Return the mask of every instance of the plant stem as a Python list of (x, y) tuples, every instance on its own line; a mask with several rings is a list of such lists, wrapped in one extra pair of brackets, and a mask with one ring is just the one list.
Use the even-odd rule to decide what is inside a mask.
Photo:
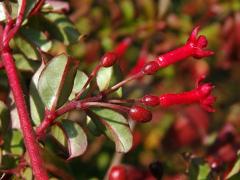
[(45, 116), (41, 124), (37, 127), (36, 132), (38, 138), (42, 137), (47, 128), (53, 123), (56, 118), (72, 110), (77, 109), (82, 109), (87, 108), (85, 104), (89, 102), (92, 102), (102, 100), (102, 96), (101, 95), (97, 95), (99, 96), (96, 96), (84, 99), (85, 100), (78, 100), (80, 101), (73, 100), (67, 103), (66, 104), (55, 111), (54, 112), (50, 112), (46, 115)]
[(75, 99), (77, 100), (80, 99), (81, 96), (86, 89), (88, 85), (89, 85), (92, 80), (96, 75), (100, 68), (102, 67), (100, 63), (99, 65), (96, 66), (88, 78), (87, 82), (86, 82), (80, 92), (77, 94)]
[[(22, 0), (21, 3), (21, 5), (18, 16), (16, 20), (16, 22), (14, 27), (10, 29), (5, 31), (4, 29), (4, 31), (8, 33), (7, 35), (3, 36), (3, 47), (7, 47), (8, 46), (10, 41), (14, 36), (17, 32), (21, 26), (23, 21), (25, 9), (26, 7), (26, 0)], [(8, 22), (6, 26), (8, 26), (9, 22)]]
[[(15, 23), (9, 15), (7, 22), (4, 29), (2, 33), (1, 42), (1, 47), (0, 51), (3, 64), (5, 68), (8, 79), (9, 84), (12, 91), (17, 110), (19, 116), (21, 129), (23, 134), (23, 138), (27, 153), (28, 153), (35, 178), (38, 180), (47, 180), (49, 179), (46, 171), (43, 165), (43, 162), (41, 158), (40, 152), (40, 148), (36, 139), (36, 136), (33, 129), (29, 115), (21, 86), (14, 60), (13, 59), (9, 45), (10, 40), (13, 38), (21, 26), (24, 16), (26, 5), (26, 0), (22, 0), (21, 5), (18, 16)], [(5, 13), (8, 14), (7, 10)]]
[(32, 125), (31, 127), (31, 122), (24, 97), (22, 89), (20, 85), (19, 76), (18, 78), (16, 67), (12, 56), (10, 52), (8, 51), (2, 51), (1, 55), (4, 65), (9, 82), (10, 87), (13, 93), (14, 98), (16, 105), (20, 121), (21, 128), (25, 145), (30, 158), (32, 168), (35, 176), (37, 180), (48, 180), (48, 176), (46, 171), (43, 166), (43, 162), (41, 158), (39, 150), (40, 150), (37, 142), (35, 136), (36, 138)]
[(138, 73), (131, 76), (130, 76), (117, 84), (110, 88), (104, 91), (103, 90), (103, 94), (104, 94), (106, 95), (111, 93), (115, 91), (121, 87), (125, 84), (132, 80), (139, 78), (145, 75), (144, 74), (142, 71)]
[(104, 107), (108, 108), (113, 109), (124, 112), (125, 113), (127, 113), (129, 110), (129, 108), (124, 106), (113, 104), (101, 102), (87, 102), (83, 104), (85, 105), (84, 106), (88, 107), (92, 106), (99, 107)]
[(55, 111), (53, 112), (48, 112), (40, 125), (37, 127), (36, 132), (38, 138), (40, 138), (44, 136), (45, 132), (49, 126), (53, 123), (56, 118), (72, 110), (77, 109), (86, 109), (92, 106), (99, 107), (104, 107), (113, 109), (121, 111), (125, 113), (126, 113), (130, 110), (128, 109), (130, 108), (119, 105), (108, 103), (100, 102), (96, 102), (102, 100), (102, 96), (100, 95), (98, 96), (87, 98), (83, 100), (78, 100), (80, 101), (73, 100), (69, 102)]
[(111, 99), (106, 101), (109, 103), (120, 104), (122, 104), (135, 103), (137, 101), (134, 99)]
[(41, 124), (37, 127), (36, 132), (38, 138), (42, 137), (45, 133), (45, 132), (50, 125), (52, 124), (55, 119), (65, 113), (70, 111), (74, 109), (76, 109), (78, 103), (79, 104), (80, 102), (75, 101), (71, 101), (64, 106), (60, 108), (54, 112), (49, 112), (49, 115), (45, 115), (45, 116)]

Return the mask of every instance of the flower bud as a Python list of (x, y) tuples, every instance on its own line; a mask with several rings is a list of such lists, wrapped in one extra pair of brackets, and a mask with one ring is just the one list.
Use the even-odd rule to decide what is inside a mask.
[(111, 180), (123, 180), (127, 179), (127, 174), (126, 169), (125, 167), (121, 165), (116, 165), (118, 166), (113, 166), (110, 171), (109, 174), (109, 175), (108, 179)]
[(132, 107), (131, 108), (129, 112), (129, 117), (133, 120), (137, 122), (143, 123), (146, 122), (151, 121), (152, 117), (152, 113), (149, 111), (140, 106), (136, 105), (135, 105)]
[(159, 105), (159, 97), (157, 96), (149, 95), (145, 95), (141, 100), (142, 103), (147, 106), (155, 106)]
[(158, 71), (160, 67), (159, 68), (159, 64), (155, 61), (150, 61), (152, 62), (147, 63), (143, 68), (142, 70), (144, 74), (151, 75)]
[(114, 65), (118, 58), (117, 57), (116, 53), (112, 52), (109, 52), (105, 53), (106, 54), (102, 57), (101, 62), (102, 66), (105, 67), (109, 67), (113, 65)]

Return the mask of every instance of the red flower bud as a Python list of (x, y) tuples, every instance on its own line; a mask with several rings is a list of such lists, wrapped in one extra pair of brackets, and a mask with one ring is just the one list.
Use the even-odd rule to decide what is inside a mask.
[(133, 120), (137, 122), (143, 123), (146, 122), (150, 121), (152, 118), (152, 113), (149, 111), (140, 106), (136, 105), (135, 105), (132, 107), (131, 108), (129, 112), (129, 117)]
[(101, 60), (101, 63), (103, 67), (109, 67), (113, 65), (114, 65), (118, 58), (117, 59), (117, 54), (113, 52), (109, 52), (105, 53)]
[(112, 180), (125, 180), (127, 179), (127, 175), (126, 168), (124, 166), (118, 165), (117, 166), (113, 166), (110, 171), (109, 174), (109, 178), (107, 179)]
[(150, 95), (146, 95), (140, 100), (141, 102), (142, 103), (147, 106), (155, 106), (159, 105), (159, 97), (157, 96)]
[(142, 71), (144, 74), (151, 75), (158, 71), (160, 67), (159, 68), (159, 64), (155, 61), (152, 61), (148, 63), (143, 67)]

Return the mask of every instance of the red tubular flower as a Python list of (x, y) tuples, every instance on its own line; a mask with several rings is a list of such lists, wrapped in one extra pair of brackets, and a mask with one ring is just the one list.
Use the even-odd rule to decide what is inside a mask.
[(190, 91), (177, 94), (166, 94), (159, 97), (160, 105), (163, 107), (167, 107), (173, 105), (180, 104), (184, 104), (199, 103), (202, 108), (209, 112), (214, 112), (215, 110), (212, 106), (215, 101), (216, 98), (215, 97), (211, 95), (212, 89), (215, 87), (210, 83), (201, 83), (201, 82), (204, 78), (205, 77), (201, 77), (197, 82), (197, 84), (196, 88)]
[(147, 60), (148, 56), (147, 52), (145, 48), (142, 48), (142, 49), (138, 58), (137, 61), (136, 65), (133, 67), (128, 75), (129, 76), (136, 74), (140, 72), (144, 66)]
[(203, 49), (207, 46), (208, 42), (205, 36), (201, 35), (197, 37), (198, 32), (200, 27), (198, 26), (194, 28), (186, 44), (185, 45), (174, 50), (159, 56), (153, 61), (145, 65), (142, 70), (144, 74), (153, 74), (161, 68), (163, 68), (182, 60), (189, 57), (200, 58), (207, 57), (212, 55), (215, 53), (212, 51)]
[(132, 39), (129, 37), (124, 39), (117, 45), (117, 46), (113, 51), (118, 57), (119, 58), (123, 56), (131, 43), (132, 43)]

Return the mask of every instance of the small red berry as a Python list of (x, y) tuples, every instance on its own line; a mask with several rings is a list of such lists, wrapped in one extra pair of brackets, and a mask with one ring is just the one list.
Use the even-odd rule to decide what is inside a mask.
[(109, 174), (109, 178), (107, 179), (112, 180), (126, 180), (127, 178), (126, 169), (125, 167), (121, 165), (116, 165), (118, 166), (113, 166), (110, 171)]
[(142, 103), (147, 106), (155, 106), (159, 105), (159, 97), (157, 96), (149, 95), (145, 95), (141, 100)]
[(129, 112), (129, 115), (132, 120), (143, 123), (146, 122), (150, 121), (152, 118), (152, 113), (149, 111), (140, 106), (136, 105), (132, 107)]
[(109, 67), (113, 65), (114, 65), (118, 58), (117, 59), (117, 54), (113, 52), (108, 52), (102, 57), (101, 62), (102, 66), (105, 67)]

